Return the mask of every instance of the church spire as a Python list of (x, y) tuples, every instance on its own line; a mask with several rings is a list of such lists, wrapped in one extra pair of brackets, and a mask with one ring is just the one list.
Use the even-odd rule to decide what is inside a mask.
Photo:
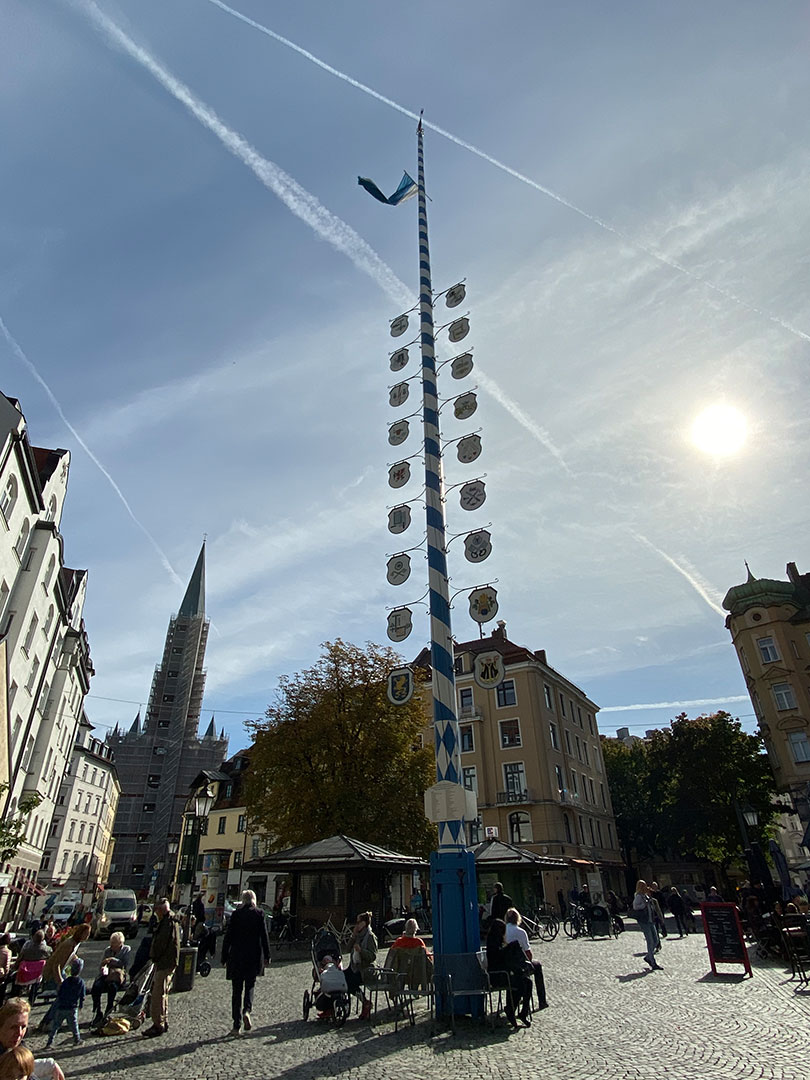
[(179, 616), (191, 617), (197, 615), (204, 615), (205, 611), (205, 542), (203, 542), (200, 552), (179, 611)]
[(141, 714), (139, 710), (129, 730), (129, 734), (136, 736), (141, 734)]
[(206, 739), (210, 738), (215, 739), (216, 735), (214, 723), (214, 717), (212, 714), (211, 720), (207, 729), (203, 737)]

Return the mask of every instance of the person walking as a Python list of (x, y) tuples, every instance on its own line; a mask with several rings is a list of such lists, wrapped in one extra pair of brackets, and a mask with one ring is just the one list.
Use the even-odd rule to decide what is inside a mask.
[(502, 883), (496, 882), (494, 886), (494, 892), (491, 901), (490, 916), (492, 920), (499, 919), (505, 921), (506, 913), (513, 905), (512, 898), (504, 892)]
[(151, 1012), (152, 1026), (144, 1033), (144, 1037), (154, 1037), (162, 1035), (168, 1030), (168, 992), (170, 981), (179, 961), (180, 940), (178, 927), (172, 916), (169, 900), (163, 897), (155, 906), (154, 912), (158, 920), (153, 936), (150, 951), (150, 958), (154, 964), (153, 980), (151, 990)]
[(686, 923), (686, 906), (683, 898), (676, 887), (672, 886), (669, 893), (668, 901), (669, 909), (675, 919), (680, 939), (688, 934)]
[(649, 894), (649, 887), (644, 880), (638, 880), (632, 906), (633, 912), (644, 934), (647, 950), (644, 956), (645, 962), (654, 970), (663, 970), (655, 958), (655, 953), (660, 946), (660, 940), (655, 923), (653, 902)]
[(238, 1035), (242, 1024), (246, 1032), (251, 1030), (254, 987), (257, 976), (263, 975), (265, 967), (270, 963), (269, 941), (264, 913), (257, 905), (255, 892), (246, 889), (242, 894), (242, 903), (232, 914), (225, 933), (222, 949), (222, 961), (226, 966), (226, 977), (232, 984), (232, 1001), (233, 1035)]
[(67, 1023), (72, 1032), (74, 1045), (79, 1045), (83, 1042), (79, 1031), (78, 1012), (83, 1005), (86, 994), (86, 987), (81, 975), (83, 967), (83, 960), (77, 956), (69, 964), (69, 975), (61, 983), (57, 991), (49, 1035), (46, 1045), (47, 1049), (52, 1046), (63, 1022)]

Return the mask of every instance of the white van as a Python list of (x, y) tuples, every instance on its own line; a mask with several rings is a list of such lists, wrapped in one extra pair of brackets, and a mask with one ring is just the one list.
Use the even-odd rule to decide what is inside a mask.
[(134, 938), (138, 932), (137, 911), (137, 901), (134, 891), (127, 889), (110, 889), (102, 893), (93, 912), (91, 927), (92, 936), (96, 938), (107, 937), (114, 931), (122, 931), (127, 938)]

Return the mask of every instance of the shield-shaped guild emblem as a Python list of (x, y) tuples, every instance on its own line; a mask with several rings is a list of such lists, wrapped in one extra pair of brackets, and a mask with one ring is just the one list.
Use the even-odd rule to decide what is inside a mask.
[(465, 538), (465, 556), (467, 560), (474, 563), (484, 561), (492, 552), (491, 535), (487, 530), (479, 530), (471, 533)]
[(392, 704), (404, 704), (408, 702), (414, 693), (414, 681), (413, 672), (408, 666), (392, 670), (388, 676), (387, 695)]
[(398, 554), (390, 558), (387, 564), (387, 579), (390, 584), (397, 585), (404, 583), (409, 578), (411, 571), (411, 564), (410, 557), (406, 554)]
[(393, 488), (399, 488), (407, 484), (410, 478), (410, 464), (406, 461), (402, 461), (396, 463), (389, 468), (389, 486)]
[(388, 520), (388, 528), (390, 532), (396, 534), (404, 532), (410, 526), (411, 520), (411, 511), (409, 506), (403, 504), (394, 507), (389, 511)]
[(407, 438), (409, 434), (409, 424), (407, 420), (400, 420), (390, 426), (388, 430), (388, 440), (390, 445), (398, 445), (404, 442)]
[(390, 355), (390, 371), (399, 371), (407, 365), (409, 358), (409, 352), (407, 347), (398, 350)]
[(393, 610), (389, 613), (387, 623), (387, 635), (390, 640), (397, 642), (405, 640), (410, 634), (412, 630), (412, 611), (407, 607), (402, 607)]
[(451, 362), (451, 373), (453, 378), (458, 380), (467, 376), (473, 370), (473, 357), (471, 352), (466, 352), (454, 358)]
[(463, 485), (460, 490), (460, 508), (470, 511), (474, 510), (483, 505), (486, 499), (485, 485), (483, 480), (473, 480)]
[(486, 689), (492, 689), (500, 685), (505, 676), (503, 657), (498, 651), (480, 653), (475, 657), (474, 666), (474, 677), (476, 684)]
[(479, 623), (489, 622), (498, 612), (497, 592), (491, 585), (473, 590), (469, 597), (469, 607), (471, 619)]
[(466, 288), (463, 283), (459, 283), (447, 290), (445, 296), (445, 300), (447, 308), (453, 308), (459, 305), (464, 299), (466, 295)]
[(449, 340), (454, 343), (459, 341), (466, 337), (470, 329), (468, 317), (464, 316), (452, 322), (449, 327), (448, 332)]
[(462, 395), (455, 399), (454, 406), (454, 414), (457, 419), (466, 419), (473, 415), (477, 408), (477, 397), (475, 393), (471, 391)]
[(408, 399), (409, 393), (409, 386), (407, 382), (401, 382), (392, 387), (389, 394), (389, 402), (391, 406), (396, 407), (400, 406)]
[(482, 449), (481, 439), (479, 435), (475, 434), (460, 439), (457, 445), (457, 456), (459, 461), (463, 463), (471, 463), (480, 456)]
[(390, 325), (390, 333), (392, 337), (399, 337), (408, 329), (409, 321), (407, 314), (403, 314), (392, 321)]

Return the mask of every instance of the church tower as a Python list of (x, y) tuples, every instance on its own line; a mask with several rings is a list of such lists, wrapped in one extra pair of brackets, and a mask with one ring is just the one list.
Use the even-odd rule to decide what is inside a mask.
[(115, 849), (108, 887), (125, 887), (152, 892), (165, 892), (174, 868), (168, 845), (180, 842), (183, 810), (192, 781), (202, 770), (217, 770), (227, 754), (227, 738), (217, 737), (212, 722), (202, 739), (198, 732), (205, 682), (204, 659), (209, 626), (205, 613), (205, 548), (203, 544), (178, 612), (170, 620), (161, 662), (154, 674), (145, 719), (137, 716), (126, 735), (115, 731), (108, 736), (122, 788), (114, 829)]

